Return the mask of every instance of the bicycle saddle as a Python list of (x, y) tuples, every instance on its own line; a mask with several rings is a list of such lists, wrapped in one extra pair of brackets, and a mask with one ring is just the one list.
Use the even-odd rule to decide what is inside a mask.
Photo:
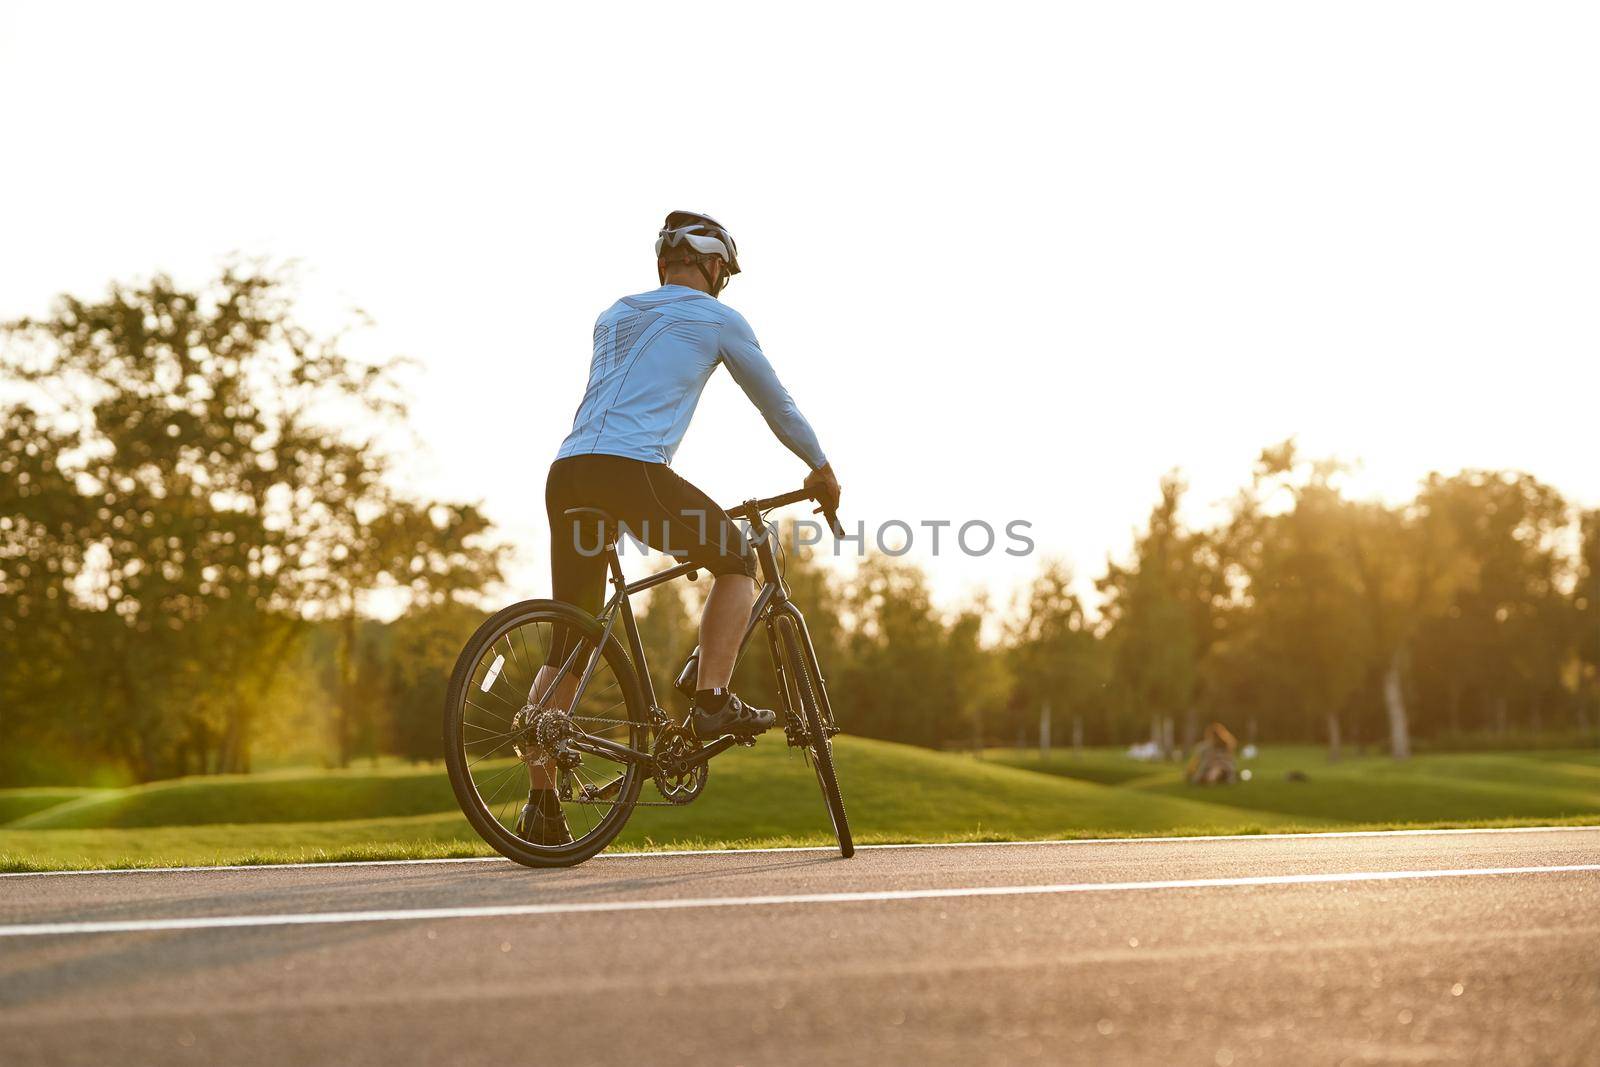
[(602, 536), (609, 540), (614, 539), (620, 531), (620, 524), (616, 518), (603, 509), (591, 507), (572, 507), (564, 510), (563, 514), (583, 522), (594, 522), (599, 524)]

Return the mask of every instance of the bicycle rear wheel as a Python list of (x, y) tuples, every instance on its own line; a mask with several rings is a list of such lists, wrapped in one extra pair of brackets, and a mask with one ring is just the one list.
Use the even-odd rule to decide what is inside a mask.
[(854, 853), (853, 839), (838, 782), (829, 732), (824, 723), (817, 696), (820, 687), (815, 677), (793, 620), (785, 616), (777, 619), (778, 637), (783, 659), (782, 670), (790, 707), (800, 709), (806, 734), (808, 759), (815, 771), (842, 856), (849, 859)]
[[(558, 601), (532, 600), (506, 607), (481, 625), (460, 654), (449, 683), (444, 713), (445, 756), (452, 788), (463, 811), (475, 831), (498, 852), (526, 867), (574, 866), (603, 850), (622, 829), (636, 803), (645, 775), (637, 764), (615, 762), (584, 753), (576, 766), (559, 771), (561, 807), (574, 841), (564, 845), (537, 844), (518, 832), (517, 822), (529, 788), (527, 732), (519, 718), (531, 702), (530, 689), (559, 632), (574, 634), (581, 645), (577, 661), (580, 669), (600, 640), (602, 629), (593, 616)], [(573, 723), (587, 733), (642, 751), (648, 751), (649, 715), (631, 663), (614, 636), (606, 642), (592, 677), (569, 714)]]

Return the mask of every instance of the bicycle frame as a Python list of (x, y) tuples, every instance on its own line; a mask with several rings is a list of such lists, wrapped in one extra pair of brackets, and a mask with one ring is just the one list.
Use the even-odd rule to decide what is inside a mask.
[[(741, 660), (758, 626), (765, 623), (774, 665), (779, 672), (786, 670), (778, 650), (774, 622), (779, 615), (789, 618), (795, 627), (812, 676), (817, 681), (816, 696), (824, 722), (835, 721), (804, 616), (790, 598), (781, 574), (772, 541), (777, 534), (766, 522), (765, 511), (810, 497), (803, 491), (763, 500), (748, 500), (728, 514), (746, 519), (753, 533), (751, 541), (763, 579), (737, 652), (735, 665)], [(631, 596), (685, 576), (693, 578), (702, 567), (685, 562), (630, 583), (623, 573), (616, 543), (622, 531), (612, 531), (603, 545), (613, 591), (595, 620), (603, 625), (601, 635), (588, 656), (571, 706), (577, 707), (599, 660), (601, 650), (612, 637), (620, 618), (628, 651), (656, 730), (675, 723), (659, 705), (631, 603)], [(573, 749), (622, 763), (638, 763), (648, 771), (654, 766), (653, 756), (608, 739), (583, 732), (568, 742)], [(685, 762), (695, 767), (740, 742), (729, 734), (705, 744)], [(559, 680), (571, 671), (586, 641), (580, 639), (536, 703), (543, 705)], [(779, 686), (786, 713), (794, 714), (787, 685)]]

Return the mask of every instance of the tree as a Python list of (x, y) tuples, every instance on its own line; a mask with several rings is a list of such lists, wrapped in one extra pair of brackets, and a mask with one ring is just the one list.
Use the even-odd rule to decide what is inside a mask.
[(984, 724), (1010, 703), (1015, 684), (1010, 671), (1011, 662), (1004, 649), (987, 647), (984, 642), (984, 623), (989, 613), (987, 601), (981, 597), (960, 608), (949, 621), (945, 637), (944, 676), (938, 680), (949, 686), (950, 703), (946, 712), (949, 733), (940, 735), (939, 744), (945, 744), (959, 736), (956, 731), (970, 724), (970, 734), (982, 739)]
[[(674, 713), (679, 713), (681, 698), (675, 695), (674, 682), (690, 651), (696, 647), (698, 640), (697, 622), (686, 606), (683, 582), (671, 582), (651, 589), (638, 619), (641, 642), (646, 655), (657, 700), (662, 707)], [(707, 579), (703, 574), (696, 584)]]
[[(1331, 481), (1339, 468), (1328, 462), (1309, 464), (1301, 461), (1291, 440), (1263, 451), (1251, 487), (1235, 508), (1230, 539), (1240, 550), (1247, 610), (1244, 637), (1258, 670), (1266, 676), (1269, 689), (1289, 696), (1307, 721), (1324, 723), (1330, 759), (1339, 760), (1342, 750), (1342, 715), (1361, 684), (1370, 658), (1370, 643), (1346, 536), (1347, 507)], [(1285, 504), (1285, 511), (1268, 511), (1272, 503)]]
[[(861, 560), (854, 579), (846, 588), (841, 607), (850, 624), (844, 666), (835, 672), (843, 684), (830, 688), (841, 723), (853, 732), (931, 747), (971, 736), (972, 715), (978, 692), (973, 679), (960, 675), (959, 668), (971, 662), (968, 655), (953, 655), (952, 631), (932, 605), (925, 575), (915, 566), (891, 557), (872, 555)], [(968, 624), (954, 639), (965, 651), (977, 637)]]
[[(98, 302), (62, 296), (48, 317), (7, 323), (1, 370), (18, 399), (0, 412), (0, 669), (7, 692), (21, 698), (23, 723), (52, 719), (84, 747), (123, 759), (140, 779), (199, 771), (246, 771), (269, 691), (315, 611), (385, 575), (408, 587), (422, 581), (481, 583), (493, 574), (499, 558), (481, 544), (484, 525), (476, 513), (456, 505), (442, 523), (431, 505), (409, 504), (385, 487), (393, 467), (374, 439), (403, 415), (391, 363), (364, 365), (341, 354), (342, 335), (320, 339), (295, 321), (285, 278), (263, 269), (227, 268), (215, 282), (191, 292), (160, 276), (136, 285), (116, 285)], [(405, 553), (403, 533), (430, 550)], [(470, 574), (442, 565), (472, 557)], [(422, 534), (420, 515), (434, 519), (432, 534)]]
[(418, 605), (388, 625), (382, 666), (386, 674), (379, 691), (388, 714), (382, 739), (387, 750), (418, 763), (441, 758), (440, 710), (444, 705), (448, 680), (458, 655), (483, 618), (478, 609), (452, 599)]
[[(1036, 715), (1046, 705), (1060, 715), (1090, 717), (1108, 706), (1105, 697), (1108, 669), (1104, 650), (1077, 595), (1071, 589), (1072, 573), (1061, 561), (1047, 561), (1027, 590), (1023, 606), (1006, 632), (1014, 683), (1012, 709), (1024, 716)], [(1116, 740), (1108, 725), (1104, 740)]]
[(1217, 636), (1215, 613), (1226, 588), (1215, 541), (1205, 533), (1186, 530), (1177, 516), (1186, 486), (1175, 471), (1162, 478), (1159, 501), (1152, 510), (1145, 530), (1136, 536), (1132, 559), (1126, 566), (1109, 562), (1106, 575), (1096, 583), (1104, 599), (1102, 609), (1109, 647), (1111, 688), (1127, 716), (1184, 714), (1186, 747), (1198, 736), (1197, 704), (1202, 662)]
[(1588, 714), (1590, 710), (1600, 711), (1600, 509), (1586, 511), (1581, 517), (1581, 544), (1577, 575), (1572, 600), (1574, 628), (1577, 634), (1577, 658), (1580, 726), (1588, 730)]
[(1468, 578), (1469, 563), (1460, 552), (1452, 529), (1415, 505), (1393, 510), (1377, 503), (1358, 504), (1345, 504), (1346, 544), (1356, 585), (1366, 611), (1369, 647), (1381, 676), (1381, 688), (1389, 727), (1391, 755), (1396, 759), (1408, 759), (1411, 753), (1411, 721), (1406, 702), (1406, 672), (1416, 634), (1424, 620), (1447, 608), (1452, 593)]
[(1435, 689), (1444, 688), (1453, 726), (1458, 728), (1459, 706), (1464, 695), (1476, 695), (1482, 725), (1499, 732), (1508, 729), (1511, 712), (1518, 705), (1526, 712), (1528, 725), (1537, 729), (1543, 708), (1566, 699), (1562, 676), (1578, 642), (1577, 619), (1565, 587), (1572, 574), (1561, 549), (1570, 518), (1566, 503), (1556, 491), (1528, 475), (1514, 472), (1466, 471), (1451, 477), (1431, 474), (1416, 502), (1428, 521), (1444, 529), (1463, 558), (1464, 579), (1455, 587), (1447, 609), (1426, 622), (1421, 637), (1421, 670)]
[(416, 609), (447, 607), (483, 589), (499, 577), (504, 548), (487, 540), (490, 523), (476, 506), (405, 500), (385, 479), (390, 460), (370, 446), (332, 446), (329, 468), (336, 473), (323, 487), (315, 555), (314, 602), (322, 615), (337, 619), (339, 636), (336, 659), (334, 734), (339, 766), (348, 765), (359, 743), (373, 754), (379, 733), (371, 687), (361, 679), (361, 663), (372, 655), (362, 647), (360, 623), (368, 597), (381, 589), (398, 593)]

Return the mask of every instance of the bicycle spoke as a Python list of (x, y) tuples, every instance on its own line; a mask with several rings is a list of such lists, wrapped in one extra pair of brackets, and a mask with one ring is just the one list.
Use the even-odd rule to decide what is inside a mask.
[[(587, 774), (586, 779), (589, 784), (589, 793), (598, 793), (606, 789), (610, 789), (611, 785), (620, 785), (625, 776), (620, 775), (607, 782), (603, 782), (592, 774)], [(611, 802), (607, 800), (586, 800), (587, 805), (602, 805)]]
[(486, 753), (471, 761), (468, 765), (469, 769), (475, 766), (502, 749), (511, 744), (513, 739), (508, 737)]
[(498, 737), (507, 737), (511, 736), (517, 732), (516, 730), (508, 731), (493, 731), (488, 728), (472, 722), (463, 722), (463, 727), (469, 729), (477, 730), (489, 734), (489, 737), (480, 739), (478, 743), (483, 743)]
[(505, 769), (490, 782), (495, 786), (486, 802), (486, 806), (492, 807), (504, 791), (506, 786), (518, 780), (517, 774), (522, 768), (520, 763)]
[(518, 653), (516, 644), (514, 638), (516, 631), (514, 630), (505, 637), (507, 647), (511, 654), (511, 662), (528, 675), (531, 685), (532, 675), (523, 664), (521, 658)]
[[(648, 744), (648, 723), (633, 720), (627, 686), (605, 650), (597, 651), (592, 634), (551, 615), (535, 615), (486, 637), (467, 676), (465, 691), (457, 694), (459, 773), (464, 773), (477, 811), (515, 835), (524, 798), (520, 786), (532, 772), (536, 781), (544, 779), (513, 754), (512, 747), (526, 733), (515, 727), (517, 714), (537, 697), (550, 695), (535, 693), (543, 666), (590, 675), (581, 691), (574, 694), (570, 713), (577, 728), (601, 740), (641, 748)], [(580, 752), (578, 764), (559, 773), (558, 783), (572, 795), (560, 803), (576, 843), (598, 833), (610, 835), (635, 801), (619, 801), (641, 769), (626, 759)], [(550, 664), (557, 636), (573, 640), (561, 662)], [(608, 786), (617, 790), (608, 800), (584, 799)], [(525, 848), (547, 848), (525, 837)], [(616, 646), (608, 645), (611, 656), (616, 657)], [(555, 772), (554, 761), (544, 766)], [(559, 673), (548, 687), (560, 681)]]
[(522, 706), (510, 701), (494, 692), (493, 687), (486, 689), (482, 689), (480, 685), (479, 691), (500, 701), (515, 712), (522, 710)]
[(508, 724), (512, 724), (512, 717), (505, 716), (498, 712), (475, 703), (468, 699), (465, 703), (469, 706), (488, 715), (495, 717), (500, 721)]
[(528, 675), (528, 688), (531, 689), (537, 677), (537, 663), (529, 652), (523, 631), (524, 627), (519, 627), (512, 631), (512, 637), (520, 641), (522, 645), (523, 657), (526, 662), (524, 667)]

